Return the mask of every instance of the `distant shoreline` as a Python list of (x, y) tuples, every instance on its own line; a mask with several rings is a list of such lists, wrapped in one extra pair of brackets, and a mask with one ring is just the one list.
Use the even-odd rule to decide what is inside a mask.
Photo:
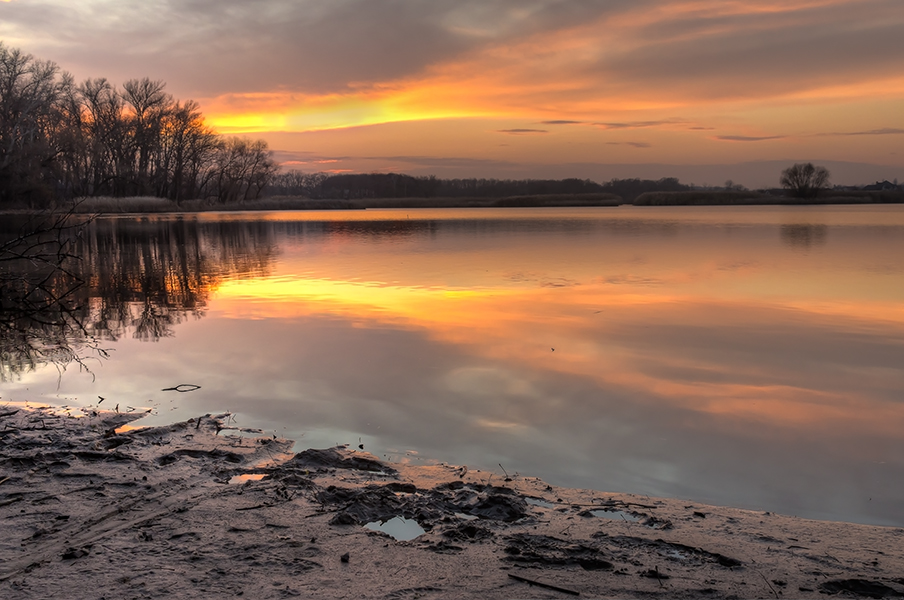
[[(115, 198), (110, 197), (86, 198), (70, 204), (57, 206), (56, 210), (69, 211), (80, 214), (128, 214), (306, 210), (337, 210), (457, 208), (609, 207), (626, 206), (744, 206), (896, 204), (904, 203), (904, 192), (826, 192), (814, 198), (799, 198), (770, 193), (743, 191), (683, 191), (679, 192), (646, 192), (629, 201), (613, 194), (601, 193), (530, 195), (495, 198), (479, 197), (378, 198), (332, 199), (314, 199), (296, 196), (271, 197), (246, 203), (212, 204), (197, 200), (178, 203), (168, 199), (149, 197)], [(4, 214), (39, 212), (26, 207), (0, 210)]]

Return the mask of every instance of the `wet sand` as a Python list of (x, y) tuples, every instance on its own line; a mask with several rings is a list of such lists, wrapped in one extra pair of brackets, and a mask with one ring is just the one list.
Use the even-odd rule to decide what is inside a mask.
[[(46, 598), (430, 598), (727, 598), (904, 597), (904, 529), (818, 521), (667, 499), (553, 487), (536, 478), (503, 476), (450, 465), (420, 466), (385, 464), (360, 449), (342, 447), (292, 453), (293, 442), (236, 427), (229, 415), (207, 416), (163, 427), (138, 428), (140, 414), (0, 406), (0, 596), (5, 599)], [(425, 532), (405, 542), (363, 526), (399, 517), (416, 522)]]

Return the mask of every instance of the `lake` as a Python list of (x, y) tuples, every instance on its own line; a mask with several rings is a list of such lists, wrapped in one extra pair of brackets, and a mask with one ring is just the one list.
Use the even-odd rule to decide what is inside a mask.
[[(71, 362), (35, 363), (5, 352), (0, 399), (80, 406), (153, 410), (140, 424), (162, 424), (207, 413), (234, 412), (237, 424), (296, 439), (296, 449), (350, 443), (391, 462), (467, 464), (499, 482), (504, 475), (536, 476), (556, 485), (671, 497), (814, 518), (904, 526), (904, 206), (870, 206), (383, 210), (102, 217), (89, 225), (78, 246), (86, 285), (80, 289), (80, 320), (110, 358), (81, 347), (89, 373)], [(161, 391), (179, 384), (200, 385), (194, 392)]]

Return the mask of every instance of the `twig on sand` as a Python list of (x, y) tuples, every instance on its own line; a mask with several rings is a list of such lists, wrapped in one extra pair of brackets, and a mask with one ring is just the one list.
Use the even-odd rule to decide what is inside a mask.
[(160, 391), (174, 391), (182, 393), (194, 391), (201, 388), (201, 386), (193, 384), (180, 384), (173, 387), (165, 388)]
[(764, 575), (759, 571), (755, 569), (752, 569), (762, 578), (769, 588), (776, 599), (779, 597), (776, 591), (772, 585)]
[(516, 575), (509, 573), (508, 576), (515, 580), (533, 585), (575, 596), (580, 596), (580, 592), (541, 582)]

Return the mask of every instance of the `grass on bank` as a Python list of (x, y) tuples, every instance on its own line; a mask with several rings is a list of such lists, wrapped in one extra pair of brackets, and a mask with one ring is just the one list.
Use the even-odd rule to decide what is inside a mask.
[(447, 208), (470, 207), (550, 207), (583, 206), (617, 206), (623, 203), (621, 197), (610, 194), (570, 194), (531, 196), (518, 196), (502, 198), (415, 198), (313, 199), (295, 196), (275, 196), (249, 202), (228, 204), (209, 203), (201, 200), (184, 201), (180, 203), (163, 198), (145, 197), (116, 198), (112, 197), (92, 197), (79, 199), (64, 208), (74, 207), (74, 212), (92, 214), (114, 214), (182, 212), (229, 211), (330, 210), (343, 209), (355, 210), (389, 208)]

